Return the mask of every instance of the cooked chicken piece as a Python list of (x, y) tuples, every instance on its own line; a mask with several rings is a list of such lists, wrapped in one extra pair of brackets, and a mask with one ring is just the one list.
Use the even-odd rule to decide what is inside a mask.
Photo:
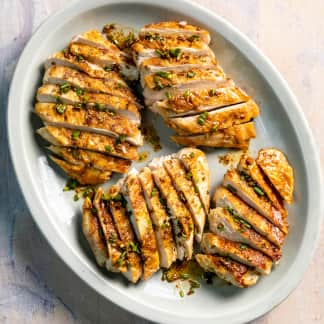
[(108, 258), (108, 253), (106, 243), (103, 237), (99, 222), (95, 214), (93, 206), (91, 201), (89, 197), (85, 197), (83, 205), (82, 222), (82, 229), (84, 234), (95, 257), (97, 263), (100, 267), (104, 267), (106, 262)]
[(258, 281), (259, 277), (258, 273), (247, 266), (233, 260), (229, 258), (216, 255), (211, 255), (197, 254), (195, 257), (200, 266), (206, 271), (215, 273), (219, 277), (237, 287), (242, 288), (246, 288), (253, 285)]
[(208, 216), (210, 205), (210, 176), (207, 158), (203, 151), (193, 148), (188, 147), (180, 150), (175, 156), (180, 159), (184, 166), (187, 172), (187, 176), (191, 178), (199, 195), (201, 201), (204, 209)]
[(51, 145), (47, 148), (56, 155), (60, 157), (71, 164), (82, 166), (92, 167), (95, 169), (102, 171), (108, 171), (120, 173), (127, 173), (129, 168), (131, 164), (131, 161), (99, 153), (81, 149), (75, 148), (68, 148)]
[(278, 227), (286, 234), (288, 233), (288, 225), (286, 220), (278, 210), (274, 208), (270, 202), (262, 195), (259, 191), (256, 186), (250, 186), (245, 179), (241, 179), (240, 175), (238, 171), (231, 169), (233, 170), (228, 170), (224, 177), (223, 184), (226, 187), (231, 191), (237, 195), (249, 205), (275, 225)]
[(127, 210), (126, 210), (123, 196), (121, 195), (119, 185), (114, 186), (110, 187), (107, 194), (108, 196), (107, 204), (108, 204), (114, 220), (115, 226), (117, 230), (121, 240), (124, 244), (126, 248), (127, 263), (128, 267), (128, 271), (122, 274), (129, 280), (135, 284), (141, 277), (143, 272), (139, 245), (136, 241), (134, 233), (129, 219)]
[(182, 35), (186, 36), (189, 41), (200, 40), (204, 41), (208, 45), (210, 41), (210, 35), (208, 31), (200, 27), (191, 25), (184, 21), (177, 22), (173, 21), (168, 21), (166, 22), (162, 22), (147, 24), (141, 29), (139, 34), (140, 38), (144, 38), (148, 36), (153, 34), (166, 35)]
[(198, 115), (194, 116), (171, 118), (166, 121), (169, 127), (173, 128), (175, 130), (180, 134), (201, 134), (228, 128), (238, 124), (240, 124), (248, 122), (259, 115), (259, 108), (252, 100), (248, 101), (248, 102), (217, 109), (209, 112), (204, 112)]
[(179, 159), (175, 158), (171, 159), (166, 159), (163, 164), (168, 173), (172, 180), (172, 182), (178, 193), (181, 200), (185, 203), (191, 214), (195, 225), (195, 240), (200, 243), (206, 220), (206, 216), (204, 208), (200, 198), (198, 190), (196, 190), (196, 185), (193, 183), (192, 174), (187, 172)]
[(279, 247), (283, 246), (285, 235), (280, 229), (265, 218), (239, 198), (231, 193), (230, 191), (223, 187), (218, 187), (215, 192), (213, 197), (213, 201), (217, 207), (222, 207), (228, 210), (233, 216), (237, 216), (243, 219), (247, 222), (259, 233), (264, 236), (270, 241)]
[(230, 212), (226, 209), (219, 207), (211, 210), (208, 217), (210, 230), (214, 233), (219, 235), (229, 240), (246, 244), (257, 250), (261, 251), (268, 256), (273, 260), (277, 262), (281, 259), (281, 250), (258, 233), (253, 229), (251, 225), (238, 216), (232, 216)]
[(80, 184), (91, 185), (95, 185), (103, 183), (109, 180), (111, 176), (112, 172), (110, 171), (103, 171), (84, 165), (75, 165), (50, 155), (50, 159), (56, 164), (70, 177), (77, 180)]
[(139, 130), (135, 133), (134, 130), (135, 127), (131, 124), (131, 129), (126, 128), (129, 125), (124, 125), (124, 117), (113, 113), (113, 114), (95, 109), (85, 109), (75, 108), (75, 106), (63, 104), (43, 103), (36, 103), (34, 112), (41, 118), (46, 125), (50, 125), (58, 127), (64, 127), (111, 136), (118, 137), (121, 135), (125, 136), (125, 141), (137, 146), (143, 145), (143, 139)]
[(152, 103), (151, 109), (165, 117), (177, 117), (194, 115), (203, 112), (213, 110), (217, 108), (233, 105), (248, 101), (250, 98), (243, 90), (237, 87), (225, 87), (227, 88), (207, 89), (196, 90), (184, 95), (184, 93), (174, 96), (168, 94), (169, 98)]
[(122, 189), (124, 197), (125, 197), (131, 209), (132, 213), (130, 217), (137, 237), (141, 244), (141, 250), (144, 266), (142, 279), (145, 280), (149, 279), (155, 272), (159, 270), (159, 255), (155, 236), (152, 223), (149, 212), (146, 206), (145, 198), (141, 186), (141, 184), (137, 176), (137, 172), (131, 171), (126, 178)]
[(119, 238), (111, 215), (102, 199), (104, 193), (102, 188), (98, 188), (93, 199), (93, 204), (96, 210), (97, 217), (99, 221), (103, 235), (105, 239), (108, 253), (108, 258), (106, 262), (106, 266), (108, 271), (117, 272), (126, 272), (127, 268), (126, 261), (124, 257), (125, 246), (122, 243)]
[(144, 167), (140, 172), (138, 176), (141, 183), (147, 206), (149, 210), (153, 224), (153, 227), (155, 231), (156, 239), (159, 251), (160, 261), (160, 267), (165, 268), (169, 268), (174, 261), (176, 260), (177, 256), (175, 243), (173, 239), (172, 228), (165, 206), (160, 201), (161, 197), (159, 191), (155, 186), (152, 174), (150, 168)]
[(112, 79), (116, 79), (119, 77), (116, 71), (106, 71), (101, 67), (95, 64), (89, 62), (85, 60), (80, 60), (75, 56), (69, 53), (67, 49), (56, 53), (47, 58), (45, 62), (45, 69), (47, 69), (54, 65), (63, 66), (78, 70), (85, 73), (91, 77), (96, 78)]
[(249, 182), (257, 186), (261, 191), (259, 190), (260, 194), (262, 191), (264, 194), (270, 201), (277, 210), (281, 213), (283, 217), (287, 217), (287, 212), (283, 204), (282, 199), (278, 195), (273, 189), (267, 181), (259, 167), (254, 159), (247, 154), (243, 154), (238, 165), (238, 169), (241, 173), (241, 177), (245, 178)]
[(86, 132), (82, 132), (77, 130), (73, 130), (64, 128), (59, 128), (52, 126), (46, 126), (48, 127), (43, 127), (37, 130), (38, 134), (51, 144), (59, 146), (71, 147), (75, 147), (109, 154), (110, 155), (124, 158), (130, 160), (138, 160), (138, 153), (136, 147), (131, 145), (123, 140), (122, 138), (115, 138), (103, 135)]
[(163, 159), (154, 159), (149, 166), (151, 169), (154, 180), (162, 196), (161, 203), (166, 205), (170, 214), (177, 248), (177, 258), (180, 260), (189, 260), (192, 258), (193, 248), (194, 228), (194, 224), (190, 213), (183, 202), (181, 200), (172, 184), (171, 179), (163, 166)]
[(272, 266), (273, 262), (269, 257), (258, 251), (251, 248), (244, 244), (228, 240), (218, 235), (211, 233), (204, 233), (202, 239), (200, 247), (201, 247), (203, 253), (208, 254), (218, 254), (225, 257), (229, 257), (239, 262), (251, 267), (255, 268), (260, 274), (268, 275), (271, 271)]
[(236, 125), (232, 127), (214, 132), (209, 133), (200, 135), (186, 136), (176, 135), (171, 137), (172, 140), (181, 145), (190, 146), (222, 147), (239, 148), (243, 149), (248, 148), (250, 139), (255, 138), (256, 134), (253, 121), (248, 123)]
[(277, 149), (263, 149), (259, 151), (257, 160), (256, 161), (280, 195), (287, 203), (291, 204), (293, 200), (294, 180), (293, 170), (283, 152)]
[(128, 128), (132, 129), (132, 135), (136, 135), (137, 131), (137, 127), (140, 123), (140, 114), (137, 105), (125, 98), (123, 98), (113, 95), (98, 93), (87, 93), (79, 89), (74, 89), (70, 90), (64, 85), (65, 89), (63, 93), (59, 85), (46, 84), (37, 89), (37, 99), (39, 102), (52, 103), (60, 103), (73, 105), (77, 108), (88, 107), (108, 112), (112, 115), (115, 113), (119, 115), (124, 125)]

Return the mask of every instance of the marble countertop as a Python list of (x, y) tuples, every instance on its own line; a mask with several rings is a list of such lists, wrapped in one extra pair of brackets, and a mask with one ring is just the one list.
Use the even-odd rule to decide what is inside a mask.
[[(34, 31), (44, 19), (67, 2), (66, 0), (2, 0), (0, 14), (0, 145), (1, 149), (0, 160), (1, 170), (0, 193), (0, 323), (135, 323), (144, 324), (146, 321), (124, 311), (99, 296), (78, 278), (56, 255), (34, 223), (25, 205), (13, 171), (7, 146), (6, 131), (6, 113), (8, 90), (15, 65), (24, 46)], [(282, 74), (296, 94), (314, 133), (320, 152), (322, 171), (324, 167), (324, 109), (323, 92), (324, 70), (324, 1), (320, 0), (195, 0), (199, 3), (227, 19), (244, 33), (267, 55)], [(268, 314), (254, 322), (254, 324), (277, 323), (293, 324), (324, 323), (324, 231), (322, 226), (321, 240), (312, 263), (298, 288), (279, 306)]]

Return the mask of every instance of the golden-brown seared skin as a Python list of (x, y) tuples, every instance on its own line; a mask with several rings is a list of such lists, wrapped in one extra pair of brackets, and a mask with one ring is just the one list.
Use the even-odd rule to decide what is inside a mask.
[(184, 115), (191, 115), (221, 107), (237, 104), (248, 101), (250, 98), (243, 90), (237, 87), (225, 87), (227, 88), (205, 89), (195, 90), (185, 94), (183, 93), (164, 100), (157, 102), (152, 105), (153, 110), (159, 109), (165, 111), (165, 115), (170, 117), (175, 116), (173, 117)]
[(277, 246), (280, 247), (284, 244), (285, 235), (278, 227), (274, 225), (266, 218), (262, 216), (256, 211), (239, 198), (233, 194), (227, 189), (224, 187), (218, 187), (215, 192), (213, 197), (213, 201), (216, 206), (226, 208), (230, 210), (234, 214), (243, 219), (251, 225), (255, 230)]
[(84, 132), (63, 128), (59, 128), (52, 126), (46, 126), (48, 127), (43, 127), (37, 130), (37, 133), (50, 143), (54, 145), (69, 147), (75, 147), (109, 154), (110, 155), (120, 157), (131, 160), (138, 160), (138, 153), (136, 147), (126, 142), (117, 143), (116, 138), (111, 137), (99, 134)]
[(279, 228), (286, 234), (288, 233), (288, 225), (287, 221), (279, 211), (263, 196), (258, 194), (258, 192), (254, 187), (250, 186), (246, 180), (241, 178), (239, 173), (237, 170), (231, 169), (224, 175), (223, 185), (231, 190), (249, 205), (258, 211), (262, 215)]
[(202, 239), (200, 247), (201, 247), (203, 253), (208, 254), (218, 254), (225, 257), (231, 257), (232, 259), (251, 267), (255, 268), (259, 273), (267, 275), (271, 272), (273, 262), (269, 257), (258, 251), (251, 248), (244, 244), (232, 241), (215, 234), (211, 233), (204, 233)]
[(151, 217), (159, 251), (160, 261), (160, 267), (165, 268), (169, 268), (174, 261), (176, 260), (177, 256), (175, 243), (173, 239), (172, 226), (169, 220), (169, 217), (167, 213), (166, 208), (161, 202), (160, 199), (161, 197), (159, 191), (155, 186), (154, 180), (151, 172), (149, 168), (145, 167), (139, 172), (138, 177), (140, 181), (146, 201), (147, 206), (150, 212)]
[(80, 184), (95, 185), (103, 183), (109, 180), (111, 176), (112, 172), (110, 171), (103, 171), (84, 165), (74, 165), (50, 155), (50, 159), (56, 164), (70, 177), (78, 181)]
[(127, 173), (131, 164), (131, 161), (99, 153), (81, 149), (75, 148), (71, 148), (61, 147), (52, 145), (47, 148), (53, 153), (71, 164), (90, 167), (103, 171), (108, 171), (120, 173)]
[(238, 164), (238, 168), (241, 173), (241, 177), (244, 176), (250, 177), (254, 181), (256, 182), (258, 187), (262, 190), (273, 205), (282, 215), (283, 217), (287, 217), (287, 212), (283, 204), (281, 197), (272, 188), (262, 172), (254, 159), (247, 154), (243, 154)]
[(123, 203), (123, 199), (116, 199), (117, 196), (121, 198), (120, 189), (116, 186), (111, 186), (108, 191), (108, 195), (115, 198), (110, 200), (108, 204), (114, 220), (115, 224), (117, 230), (121, 240), (127, 248), (127, 258), (128, 272), (123, 274), (132, 282), (135, 283), (141, 278), (143, 272), (140, 251), (133, 248), (138, 246), (128, 215), (127, 211)]
[(250, 140), (256, 137), (256, 133), (253, 121), (248, 123), (236, 125), (232, 127), (214, 132), (198, 135), (186, 136), (188, 135), (177, 135), (171, 136), (171, 139), (178, 144), (188, 146), (222, 147), (237, 148), (244, 149), (248, 148)]
[(97, 217), (101, 226), (102, 232), (106, 242), (108, 254), (108, 259), (106, 263), (107, 270), (114, 272), (127, 272), (127, 267), (126, 260), (122, 257), (124, 250), (125, 252), (126, 247), (120, 240), (117, 232), (111, 215), (102, 199), (104, 193), (102, 188), (98, 188), (95, 193), (93, 200), (93, 204), (97, 212)]
[(281, 250), (258, 233), (253, 229), (251, 225), (238, 216), (234, 216), (226, 209), (219, 207), (211, 210), (209, 216), (209, 225), (212, 232), (230, 240), (246, 244), (253, 248), (258, 250), (267, 255), (276, 262), (280, 261), (281, 255)]
[(190, 212), (192, 216), (195, 226), (195, 240), (200, 243), (206, 220), (206, 216), (203, 204), (201, 202), (199, 193), (192, 179), (192, 173), (188, 174), (180, 160), (176, 158), (171, 159), (166, 159), (163, 164), (168, 173), (172, 180), (172, 182), (178, 193), (180, 197), (186, 205)]
[(257, 160), (256, 161), (263, 171), (267, 176), (272, 184), (276, 189), (281, 196), (287, 203), (291, 204), (293, 200), (294, 180), (293, 169), (290, 165), (284, 153), (277, 149), (263, 149), (259, 151)]
[(201, 134), (228, 128), (238, 124), (240, 124), (248, 122), (259, 115), (259, 110), (257, 105), (252, 100), (248, 101), (248, 102), (221, 108), (213, 110), (214, 111), (204, 112), (199, 115), (192, 116), (171, 118), (166, 121), (169, 127), (173, 128), (179, 134), (187, 134), (192, 135), (197, 134)]
[(259, 274), (247, 266), (233, 260), (229, 258), (216, 255), (211, 255), (197, 254), (195, 257), (200, 266), (206, 271), (216, 273), (218, 277), (240, 288), (246, 288), (253, 285), (257, 282), (259, 278)]
[(146, 204), (140, 182), (136, 174), (130, 172), (124, 182), (123, 193), (129, 204), (132, 212), (131, 218), (138, 239), (141, 245), (141, 251), (144, 266), (142, 280), (148, 280), (155, 272), (159, 270), (159, 255), (154, 230)]
[(95, 257), (97, 263), (100, 267), (104, 267), (108, 258), (108, 253), (106, 244), (101, 231), (99, 222), (93, 210), (93, 206), (91, 201), (89, 197), (86, 197), (83, 204), (82, 223), (82, 229), (84, 234)]

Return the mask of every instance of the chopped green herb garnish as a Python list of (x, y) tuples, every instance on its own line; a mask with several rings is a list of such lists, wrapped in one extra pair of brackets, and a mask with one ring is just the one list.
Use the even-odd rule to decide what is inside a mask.
[(80, 88), (74, 88), (74, 90), (78, 96), (82, 96), (84, 94), (84, 90)]
[(170, 92), (166, 91), (165, 94), (167, 99), (172, 99), (172, 94)]
[(208, 112), (204, 112), (200, 114), (197, 119), (197, 123), (201, 126), (203, 126), (205, 124), (206, 120), (208, 117)]
[(209, 96), (215, 96), (217, 92), (215, 89), (210, 89), (209, 92)]
[(199, 35), (192, 35), (186, 39), (191, 42), (196, 41), (197, 41), (201, 38), (200, 37)]
[(186, 175), (186, 177), (188, 180), (192, 180), (193, 176), (191, 172), (187, 172)]
[(74, 201), (78, 201), (79, 199), (79, 195), (76, 193), (73, 198)]
[(240, 249), (243, 250), (247, 249), (248, 247), (248, 246), (242, 243), (240, 245)]
[(73, 130), (72, 134), (72, 138), (73, 140), (77, 140), (78, 139), (80, 135), (80, 131), (78, 130)]
[(83, 103), (79, 102), (78, 102), (74, 104), (74, 108), (77, 109), (82, 109), (84, 105)]
[(113, 148), (111, 147), (113, 146), (107, 145), (106, 144), (105, 149), (107, 152), (112, 152)]
[(187, 99), (187, 102), (190, 97), (191, 93), (189, 89), (184, 92), (184, 97), (186, 101)]
[(159, 90), (163, 89), (164, 88), (166, 87), (161, 83), (161, 78), (155, 75), (153, 78), (153, 80), (155, 84), (155, 85), (154, 89)]
[(117, 239), (117, 237), (116, 233), (111, 233), (108, 239), (108, 242), (111, 243), (115, 243)]
[(181, 290), (179, 292), (180, 297), (183, 298), (184, 296), (184, 292), (185, 291)]
[(63, 191), (67, 191), (76, 189), (79, 184), (77, 180), (70, 178), (67, 182), (63, 190)]
[(84, 57), (81, 55), (76, 55), (76, 58), (78, 62), (80, 62), (84, 61)]
[(78, 159), (80, 158), (79, 151), (76, 149), (72, 149), (71, 153), (73, 158)]
[(64, 83), (60, 85), (60, 92), (62, 93), (66, 93), (71, 90), (71, 85), (69, 83), (65, 82)]
[(137, 254), (141, 254), (141, 251), (138, 243), (131, 242), (130, 241), (128, 246), (131, 251), (137, 253)]
[(161, 58), (166, 58), (168, 57), (168, 53), (165, 51), (159, 50), (161, 49), (156, 49), (155, 51), (157, 55)]
[(158, 192), (157, 188), (154, 187), (151, 192), (151, 197), (154, 197), (157, 193)]
[(66, 109), (66, 105), (64, 104), (59, 103), (61, 104), (57, 104), (56, 103), (55, 108), (57, 112), (57, 113), (61, 114), (65, 114), (64, 113)]
[(105, 66), (104, 69), (107, 73), (108, 72), (113, 71), (114, 67), (112, 66)]
[(123, 251), (120, 256), (117, 260), (116, 262), (118, 267), (122, 266), (123, 265), (124, 265), (126, 257), (126, 253), (128, 252), (124, 251)]
[(186, 280), (189, 279), (189, 274), (187, 273), (182, 273), (181, 275), (180, 273), (180, 277), (182, 280)]
[(169, 52), (170, 56), (174, 58), (178, 58), (179, 54), (180, 56), (181, 49), (179, 48), (173, 48), (175, 49), (170, 49)]
[(187, 71), (187, 76), (188, 78), (192, 78), (196, 76), (196, 72), (190, 71), (188, 73)]
[(258, 186), (254, 186), (253, 188), (256, 193), (260, 196), (263, 196), (264, 194), (263, 190), (259, 187)]
[(212, 131), (217, 131), (219, 126), (217, 125), (219, 124), (214, 124), (212, 127)]
[(172, 78), (172, 74), (169, 72), (163, 71), (159, 71), (155, 73), (157, 74), (156, 75), (163, 78), (170, 79)]
[(195, 153), (193, 152), (190, 153), (190, 158), (194, 158), (195, 157)]
[(101, 111), (104, 111), (105, 109), (105, 108), (104, 104), (99, 103), (95, 103), (95, 108)]
[(94, 188), (90, 187), (87, 187), (83, 192), (82, 196), (84, 197), (82, 198), (91, 197), (94, 195)]
[(116, 140), (116, 143), (117, 145), (123, 143), (126, 139), (126, 135), (122, 134), (121, 135), (120, 134)]

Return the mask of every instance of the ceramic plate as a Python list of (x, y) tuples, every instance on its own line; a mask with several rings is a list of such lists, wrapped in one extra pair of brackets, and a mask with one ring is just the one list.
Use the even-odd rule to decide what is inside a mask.
[[(311, 259), (319, 233), (322, 210), (322, 198), (320, 169), (315, 145), (309, 128), (295, 98), (282, 78), (271, 64), (247, 38), (223, 19), (209, 11), (187, 1), (166, 0), (158, 2), (149, 0), (109, 1), (94, 0), (73, 2), (47, 20), (35, 33), (23, 52), (15, 72), (10, 92), (8, 112), (9, 144), (16, 173), (26, 201), (38, 226), (61, 258), (86, 282), (100, 294), (128, 310), (146, 318), (162, 323), (236, 323), (249, 321), (264, 314), (282, 301), (296, 287)], [(254, 156), (259, 148), (273, 146), (280, 148), (287, 154), (295, 170), (296, 185), (295, 202), (289, 211), (290, 234), (285, 244), (281, 263), (270, 276), (262, 278), (258, 284), (245, 290), (235, 288), (218, 281), (213, 285), (203, 285), (193, 296), (181, 298), (171, 285), (161, 281), (161, 273), (157, 273), (150, 281), (136, 285), (127, 285), (120, 276), (110, 275), (98, 269), (81, 233), (80, 215), (80, 204), (73, 202), (72, 194), (61, 192), (66, 180), (61, 172), (49, 165), (45, 152), (34, 131), (40, 124), (32, 114), (35, 92), (41, 81), (44, 60), (52, 53), (63, 49), (74, 35), (91, 28), (101, 28), (106, 23), (115, 22), (138, 28), (148, 23), (162, 20), (183, 20), (203, 26), (211, 32), (213, 49), (223, 69), (261, 105), (261, 116), (256, 119), (257, 139), (252, 141), (251, 152)], [(159, 118), (147, 114), (145, 118), (153, 122), (161, 138), (162, 151), (150, 154), (150, 158), (156, 155), (164, 155), (179, 150), (168, 139), (170, 134)], [(213, 189), (219, 184), (225, 170), (218, 162), (218, 156), (224, 154), (223, 150), (206, 151), (211, 169)]]

